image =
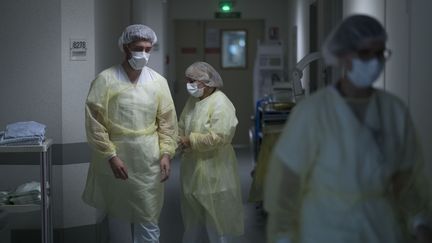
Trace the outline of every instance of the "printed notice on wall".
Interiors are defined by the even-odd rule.
[[[83,39],[70,39],[70,60],[75,61],[82,61],[87,60],[87,40]]]
[[[205,44],[205,48],[219,48],[220,46],[220,30],[216,28],[208,28],[207,30],[206,28]]]

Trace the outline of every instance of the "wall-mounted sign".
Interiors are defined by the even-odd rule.
[[[224,19],[226,18],[231,19],[237,19],[241,18],[241,12],[215,12],[215,18],[220,19]]]
[[[87,60],[87,40],[83,39],[70,39],[70,60],[77,61]]]

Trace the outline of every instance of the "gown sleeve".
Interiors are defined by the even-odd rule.
[[[432,210],[432,193],[431,168],[422,157],[422,153],[412,120],[410,116],[406,115],[405,120],[404,139],[402,145],[403,150],[400,163],[399,171],[395,173],[392,179],[393,196],[395,197],[397,207],[406,225],[406,229],[413,233],[414,233],[416,227],[422,224],[426,224],[431,228]]]
[[[164,78],[160,89],[159,103],[156,117],[157,121],[157,131],[159,138],[160,156],[162,157],[163,154],[168,154],[172,158],[174,157],[175,151],[177,147],[178,131],[177,117],[174,104],[172,98],[167,82]]]
[[[299,230],[299,218],[303,197],[303,193],[308,183],[308,177],[312,169],[319,145],[319,134],[317,133],[319,124],[313,124],[316,120],[311,117],[311,112],[305,107],[295,107],[273,151],[264,187],[264,207],[269,215],[267,227],[267,240],[272,243],[279,242],[285,242],[289,240],[296,242]]]
[[[207,132],[190,132],[189,137],[192,150],[193,149],[201,152],[213,149],[221,145],[230,144],[235,132],[236,127],[238,123],[236,116],[234,107],[233,107],[231,102],[227,99],[216,102],[214,106],[209,109],[207,113],[199,114],[203,116],[207,116],[207,119],[203,119],[209,121],[209,126]]]
[[[105,75],[100,74],[92,83],[86,100],[85,111],[85,123],[87,140],[92,148],[98,155],[108,159],[117,154],[114,144],[110,141],[108,128],[107,127],[108,122],[107,113],[107,108],[109,97],[109,85],[107,85],[107,79]]]

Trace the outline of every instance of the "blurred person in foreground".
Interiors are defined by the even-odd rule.
[[[323,47],[323,55],[328,64],[342,68],[343,74],[337,83],[323,89],[301,102],[294,110],[274,150],[265,187],[265,208],[269,213],[267,228],[268,242],[318,243],[381,243],[432,242],[429,219],[432,206],[430,182],[410,114],[406,106],[401,100],[385,91],[374,88],[373,84],[382,71],[390,53],[386,48],[387,34],[382,25],[374,18],[364,15],[354,15],[347,18],[331,32]]]

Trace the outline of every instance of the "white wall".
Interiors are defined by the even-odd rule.
[[[118,39],[125,27],[129,25],[131,21],[131,5],[130,0],[119,1],[117,0],[94,0],[94,21],[95,27],[94,31],[95,39],[95,72],[96,74],[114,65],[121,63],[124,59],[124,55],[118,47]]]
[[[432,72],[431,64],[432,50],[432,28],[430,27],[430,23],[432,8],[432,1],[428,0],[417,0],[415,1],[411,1],[411,35],[410,45],[411,49],[409,79],[405,81],[409,84],[409,104],[423,147],[425,158],[428,163],[432,163],[432,114],[430,106],[431,102],[432,80],[431,82]]]
[[[385,10],[386,0],[344,0],[343,3],[343,8],[344,16],[348,16],[355,13],[361,13],[370,15],[375,17],[380,21],[383,23],[385,22]]]
[[[132,9],[132,22],[135,24],[144,24],[148,26],[154,30],[157,36],[158,41],[155,47],[153,48],[148,65],[150,67],[161,74],[161,75],[166,76],[167,72],[167,68],[165,64],[165,59],[167,52],[167,33],[166,29],[167,21],[167,2],[160,0],[133,0]]]
[[[63,0],[61,3],[61,17],[62,31],[61,38],[62,78],[62,118],[63,144],[72,143],[81,143],[86,142],[84,116],[84,105],[90,83],[95,77],[95,32],[94,1],[83,0],[71,1]],[[57,173],[61,174],[60,189],[55,191],[56,198],[61,198],[61,210],[62,219],[61,223],[56,224],[56,227],[66,228],[83,225],[94,224],[96,221],[96,211],[82,202],[81,196],[87,173],[88,163],[82,163],[90,161],[76,161],[78,164],[66,165],[60,165]],[[72,61],[70,58],[70,39],[85,39],[87,42],[87,57],[85,61]]]
[[[47,125],[47,136],[54,138],[55,142],[60,142],[62,137],[62,128],[61,109],[62,104],[61,93],[62,77],[61,72],[60,43],[61,35],[60,2],[55,0],[37,1],[7,0],[1,2],[0,9],[0,70],[1,74],[0,89],[0,130],[4,130],[5,126],[9,123],[26,120],[38,121]]]
[[[69,1],[63,0],[61,6],[61,20],[62,28],[61,43],[62,73],[62,123],[63,139],[62,143],[86,142],[84,122],[84,105],[90,83],[93,79],[95,75],[95,56],[94,15],[94,5],[93,1],[83,0]],[[87,60],[83,61],[71,61],[70,56],[70,39],[85,39],[87,42]]]
[[[392,52],[391,58],[387,61],[385,69],[385,89],[395,94],[403,100],[407,105],[409,102],[409,87],[410,73],[409,73],[411,49],[410,46],[411,43],[410,38],[410,10],[405,0],[392,0],[393,4],[387,4],[385,14],[386,18],[385,21],[386,25],[385,27],[389,34],[389,38],[387,46]]]
[[[291,61],[290,68],[293,68],[296,63],[309,53],[309,48],[310,44],[309,39],[310,31],[309,24],[309,9],[310,1],[300,0],[292,0],[288,15],[291,19],[290,24],[290,29],[293,30],[292,27],[295,26],[297,31],[295,40],[297,49],[295,50],[290,49],[288,50]],[[307,88],[309,84],[309,68],[306,68],[303,73],[302,84],[304,88]],[[295,33],[290,32],[290,36]]]

